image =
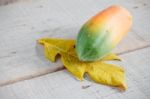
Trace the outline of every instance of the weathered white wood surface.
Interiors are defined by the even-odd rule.
[[[5,85],[21,80],[28,79],[52,72],[58,69],[62,68],[62,64],[59,62],[53,64],[48,61],[44,58],[43,51],[42,47],[40,45],[36,44],[36,40],[43,37],[53,37],[66,38],[70,38],[74,39],[75,38],[80,27],[86,20],[104,8],[112,4],[120,4],[126,7],[132,12],[134,21],[132,30],[117,48],[115,52],[122,53],[141,48],[146,47],[150,45],[150,25],[148,25],[150,15],[149,4],[149,0],[109,0],[105,1],[91,0],[62,0],[64,1],[56,0],[28,0],[25,2],[14,3],[6,6],[0,6],[0,23],[1,21],[0,28],[0,86]]]
[[[121,55],[121,58],[124,59],[123,62],[120,62],[120,66],[121,65],[126,69],[127,81],[129,89],[124,92],[121,92],[116,89],[111,87],[93,83],[88,78],[82,82],[78,81],[71,76],[66,70],[64,70],[50,74],[30,80],[28,80],[3,87],[0,88],[0,99],[149,99],[150,97],[150,72],[149,74],[150,68],[150,47]]]

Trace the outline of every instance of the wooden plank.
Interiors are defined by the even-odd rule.
[[[127,36],[120,44],[115,50],[115,52],[120,53],[129,52],[127,51],[135,50],[140,48],[149,46],[150,34],[149,35],[150,29],[148,24],[149,20],[150,12],[148,8],[149,1],[145,0],[141,2],[140,0],[136,0],[130,1],[131,0],[123,1],[109,0],[105,1],[89,0],[83,1],[85,0],[72,0],[74,1],[66,0],[62,1],[56,0],[27,0],[27,2],[21,2],[12,4],[5,6],[0,7],[0,53],[0,86],[5,85],[21,80],[29,79],[35,77],[49,73],[57,70],[63,68],[60,62],[55,63],[51,63],[45,59],[43,53],[43,49],[40,45],[36,44],[36,40],[43,37],[51,37],[66,38],[70,38],[75,39],[75,38],[80,27],[86,20],[94,14],[98,12],[109,5],[117,3],[123,5],[129,9],[133,13],[134,19],[134,23],[132,31]],[[138,20],[141,19],[141,21]]]
[[[124,92],[121,92],[113,88],[99,84],[94,83],[92,82],[87,78],[83,81],[82,82],[78,81],[71,76],[66,70],[64,70],[50,74],[43,76],[30,80],[28,80],[10,85],[3,87],[0,88],[0,99],[119,99],[134,99],[132,98],[139,99],[149,99],[150,95],[150,72],[149,74],[150,68],[150,57],[149,55],[150,51],[150,47],[148,48],[147,48],[128,53],[128,54],[121,55],[123,62],[119,63],[126,69],[127,81],[129,89]]]

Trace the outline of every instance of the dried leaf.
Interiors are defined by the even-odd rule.
[[[101,61],[113,61],[114,60],[121,61],[121,60],[116,54],[110,53],[109,54],[102,58]]]
[[[102,62],[98,62],[96,63],[92,63],[87,67],[87,69],[88,67],[87,72],[91,79],[93,79],[95,82],[104,84],[118,87],[122,89],[127,89],[127,85],[125,83],[125,79],[124,72],[123,68],[119,67],[115,65],[109,64]]]
[[[68,55],[68,51],[69,49],[74,47],[75,43],[75,41],[73,40],[57,39],[54,39],[50,38],[52,39],[47,38],[43,38],[43,39],[38,40],[39,43],[44,45],[45,49],[45,53],[46,59],[47,57],[50,61],[55,62],[56,55],[61,53],[62,52],[67,53]]]
[[[84,62],[79,61],[77,57],[71,56],[72,55],[62,53],[61,60],[64,65],[67,69],[69,71],[79,80],[83,80],[84,73],[86,72],[86,66]]]
[[[50,39],[46,38],[44,39],[40,39],[39,42],[45,46],[45,55],[50,61],[54,62],[55,60],[56,55],[59,54],[61,55],[61,60],[64,65],[70,73],[71,73],[79,80],[83,80],[84,78],[84,74],[87,73],[91,79],[98,83],[104,84],[107,85],[114,86],[118,87],[122,89],[126,89],[127,87],[125,83],[125,79],[124,72],[123,68],[120,67],[115,65],[105,63],[105,61],[117,60],[121,60],[120,59],[117,55],[111,53],[106,56],[102,59],[98,61],[94,62],[84,62],[79,60],[76,54],[74,46],[75,46],[75,41],[73,40],[55,39]]]

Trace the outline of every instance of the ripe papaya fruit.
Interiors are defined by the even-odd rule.
[[[112,49],[116,47],[116,46],[120,41],[127,33],[131,27],[132,23],[132,17],[130,13],[128,10],[120,6],[116,5],[112,5],[101,12],[97,14],[87,21],[81,28],[78,34],[76,42],[76,50],[78,58],[82,61],[95,61],[100,59],[112,51]]]

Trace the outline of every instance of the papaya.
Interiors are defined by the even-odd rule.
[[[131,27],[132,23],[132,17],[129,11],[126,9],[120,6],[116,5],[112,5],[94,16],[85,23],[81,28],[77,36],[76,43],[76,52],[79,59],[79,60],[84,61],[95,61],[99,60],[111,52],[122,39],[129,31]]]

